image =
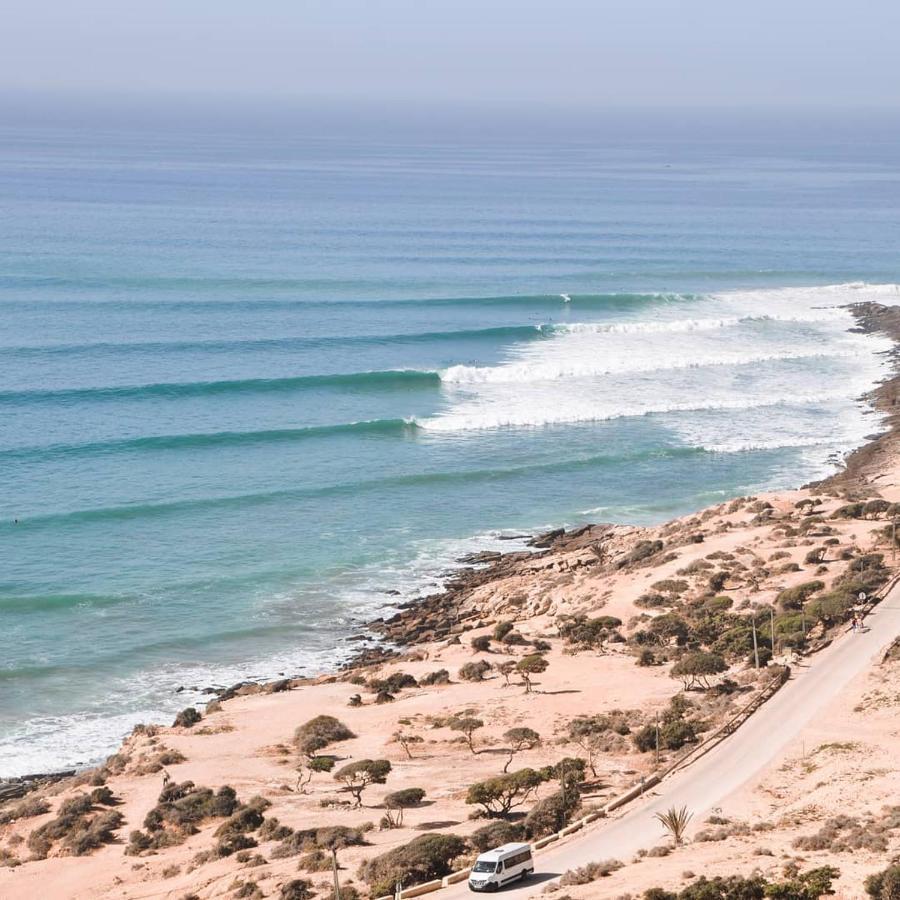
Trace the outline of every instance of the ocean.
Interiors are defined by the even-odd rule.
[[[514,140],[468,133],[457,140],[193,130],[185,123],[170,130],[31,125],[4,129],[0,147],[0,777],[58,769],[100,760],[137,722],[169,721],[177,710],[206,698],[201,689],[247,679],[320,672],[347,658],[362,622],[438,587],[461,555],[473,550],[518,547],[523,533],[592,521],[652,523],[750,491],[796,485],[829,473],[879,422],[858,398],[887,372],[886,339],[856,332],[845,304],[859,301],[897,302],[900,277],[900,171],[893,145],[854,139],[625,138]]]

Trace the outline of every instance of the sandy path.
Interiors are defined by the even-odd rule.
[[[730,737],[703,758],[650,793],[645,801],[619,819],[570,838],[563,846],[537,854],[535,875],[528,883],[504,888],[504,895],[525,896],[569,869],[608,858],[630,859],[636,851],[663,842],[665,833],[653,818],[654,813],[683,805],[695,814],[692,824],[698,825],[711,810],[771,763],[815,715],[824,709],[854,677],[861,673],[900,633],[900,586],[894,588],[867,620],[868,632],[846,634],[815,656],[808,667],[798,669],[786,685]],[[469,893],[464,882],[440,892],[440,898],[457,898]]]

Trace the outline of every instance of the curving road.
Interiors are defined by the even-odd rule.
[[[561,845],[536,853],[535,874],[528,882],[503,889],[503,895],[522,898],[542,882],[553,880],[566,870],[608,858],[630,859],[638,849],[652,847],[665,837],[653,814],[673,807],[685,806],[694,813],[694,822],[699,822],[715,807],[767,766],[802,730],[823,709],[900,634],[900,587],[894,587],[866,620],[867,632],[846,634],[811,659],[809,666],[799,669],[782,689],[758,710],[737,731],[695,763],[655,787],[645,800],[631,804],[629,811],[620,818],[604,821],[570,837]],[[470,895],[465,882],[441,890],[437,896],[449,899]]]

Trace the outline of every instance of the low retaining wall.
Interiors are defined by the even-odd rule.
[[[438,890],[443,887],[442,879],[438,879],[420,884],[403,890],[399,894],[400,900],[407,900],[407,898],[412,898]]]
[[[454,884],[467,879],[471,870],[467,868],[465,869],[456,871],[446,876],[441,880],[444,887]]]

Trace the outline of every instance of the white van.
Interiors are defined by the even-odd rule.
[[[533,858],[530,845],[526,843],[509,843],[479,855],[470,872],[468,883],[469,889],[473,891],[497,890],[502,886],[526,877],[534,872]]]

